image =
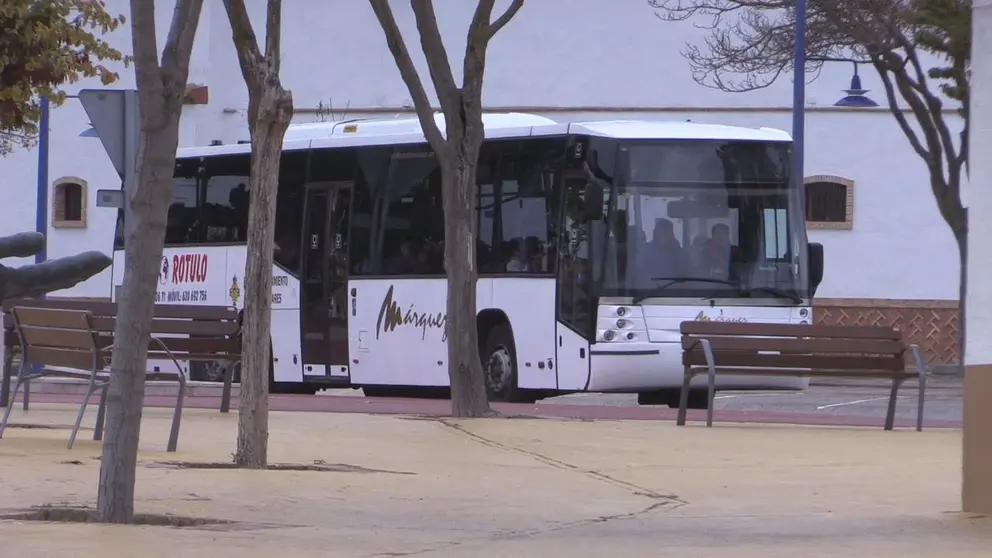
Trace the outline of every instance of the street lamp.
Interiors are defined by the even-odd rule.
[[[839,107],[858,108],[877,107],[878,103],[864,95],[869,90],[863,89],[858,71],[858,64],[868,61],[848,58],[806,57],[806,0],[796,0],[795,4],[794,75],[792,118],[793,122],[792,131],[793,143],[792,176],[802,204],[805,208],[804,175],[805,96],[805,66],[808,61],[833,62],[850,62],[854,64],[854,74],[851,81],[850,89],[844,90],[847,95],[833,105]]]
[[[862,87],[862,83],[858,74],[858,61],[851,60],[854,66],[854,73],[852,77],[850,88],[844,91],[847,95],[835,103],[834,106],[839,107],[861,108],[874,107],[879,106],[877,102],[864,95],[869,91]]]
[[[804,177],[803,173],[804,163],[805,72],[806,56],[805,50],[806,20],[806,0],[796,0],[795,9],[794,70],[793,104],[792,111],[793,123],[792,130],[793,144],[792,173],[795,189],[799,193],[800,207],[805,207]]]

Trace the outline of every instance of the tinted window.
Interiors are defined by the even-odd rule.
[[[563,139],[533,139],[508,142],[494,142],[486,146],[480,158],[480,168],[496,169],[495,179],[485,180],[485,173],[480,173],[477,210],[478,225],[480,273],[552,273],[555,267],[554,246],[557,239],[557,182],[563,166],[564,144]]]
[[[351,221],[350,258],[352,273],[358,275],[443,275],[443,251],[444,225],[440,170],[433,154],[425,145],[361,148],[357,149],[358,177],[355,182]]]
[[[204,243],[245,242],[248,217],[250,154],[243,154],[208,158],[205,163],[206,175],[206,184],[201,196],[201,207],[200,212],[202,223],[200,234]]]
[[[623,143],[629,155],[630,182],[693,183],[786,183],[788,175],[788,144],[777,143],[708,141],[632,141]]]
[[[295,276],[299,277],[301,230],[303,219],[303,198],[307,174],[308,152],[303,151],[284,152],[281,160],[275,224],[275,242],[274,261]]]
[[[197,230],[199,215],[198,179],[200,167],[200,158],[177,159],[175,169],[172,188],[173,192],[172,201],[168,210],[165,241],[166,245],[177,244],[182,244],[199,241]]]

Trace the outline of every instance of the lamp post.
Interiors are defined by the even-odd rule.
[[[795,189],[799,194],[800,206],[805,208],[805,194],[803,186],[805,118],[805,73],[806,55],[805,51],[806,19],[806,0],[796,0],[795,9],[794,68],[793,106],[792,111],[793,122],[792,127],[793,146],[792,173]]]

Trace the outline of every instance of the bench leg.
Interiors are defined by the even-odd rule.
[[[892,384],[884,427],[885,430],[893,430],[896,409],[896,405],[899,389],[903,380],[901,379],[894,379]]]
[[[90,399],[97,389],[102,389],[102,387],[94,384],[90,384],[78,411],[77,415],[70,437],[67,448],[71,450],[73,446],[87,406]]]
[[[177,447],[181,421],[186,384],[185,376],[180,374],[178,378],[179,383],[176,403],[170,435],[167,447],[167,452],[173,452],[177,451]]]
[[[680,402],[677,417],[677,426],[684,426],[686,421],[690,385],[692,376],[691,369],[686,365],[684,372],[684,378],[680,396]]]
[[[23,382],[23,386],[22,407],[23,411],[29,411],[30,389],[30,377]]]
[[[2,437],[6,427],[12,410],[14,406],[13,403],[16,398],[16,395],[21,386],[24,382],[22,374],[18,374],[17,380],[15,382],[13,390],[10,397],[10,404],[6,406],[3,415],[2,420],[0,420],[0,439]]]
[[[4,359],[2,373],[2,378],[0,378],[0,407],[6,407],[11,404],[10,389],[14,355],[13,350],[9,348],[5,348],[4,355]]]
[[[917,368],[919,385],[918,400],[917,423],[916,428],[918,432],[922,431],[924,416],[924,408],[927,376],[928,372],[922,353],[918,345],[915,344],[910,346]]]
[[[230,404],[233,379],[235,367],[239,365],[237,362],[231,362],[226,368],[224,372],[223,380],[222,397],[220,407],[220,413],[228,413],[230,409]]]
[[[100,397],[98,411],[94,428],[94,432],[93,441],[102,441],[103,430],[105,421],[106,406],[107,392],[110,385],[104,385],[101,390],[101,395]]]
[[[921,374],[919,381],[918,406],[916,431],[921,432],[923,428],[925,395],[926,389],[926,378],[925,374]]]
[[[712,427],[714,410],[715,388],[716,375],[714,366],[710,365],[708,371],[707,416],[707,427]]]

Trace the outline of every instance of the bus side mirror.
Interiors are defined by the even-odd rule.
[[[823,278],[824,266],[824,258],[823,245],[819,243],[808,243],[808,252],[809,288],[810,297],[811,299],[814,295]]]
[[[604,189],[591,182],[587,182],[584,191],[584,200],[583,215],[586,221],[596,221],[604,219]]]

